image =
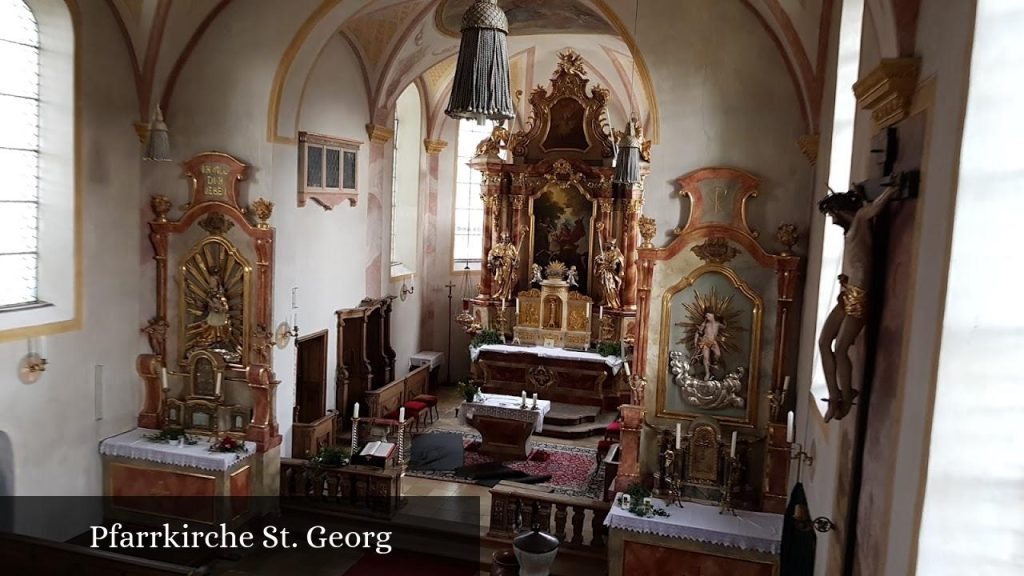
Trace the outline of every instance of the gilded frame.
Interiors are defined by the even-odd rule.
[[[585,187],[574,181],[568,181],[550,180],[539,186],[528,195],[529,200],[528,215],[530,224],[528,249],[529,257],[526,272],[531,271],[534,264],[536,224],[534,210],[534,201],[551,186],[559,187],[564,190],[573,187],[591,204],[591,212],[588,233],[587,257],[588,261],[587,270],[587,288],[588,294],[582,294],[589,297],[594,283],[593,264],[594,252],[596,241],[595,233],[596,229],[595,225],[600,217],[600,206],[594,197],[586,191]]]
[[[712,417],[719,421],[749,427],[756,427],[759,398],[759,390],[762,320],[763,322],[764,300],[756,292],[731,269],[723,265],[711,263],[705,263],[665,291],[662,297],[661,324],[659,335],[659,359],[658,363],[656,416],[666,418],[681,420],[691,420],[702,415]],[[707,274],[718,274],[726,277],[732,285],[747,297],[752,303],[749,368],[747,380],[746,403],[746,414],[744,418],[720,416],[704,412],[674,412],[667,409],[667,394],[670,384],[667,378],[669,351],[671,347],[672,299],[677,293],[693,285],[698,279]]]
[[[243,274],[241,348],[239,363],[228,362],[229,365],[243,368],[247,366],[250,347],[250,336],[252,320],[252,304],[251,300],[252,288],[252,265],[229,240],[219,235],[210,235],[197,242],[182,260],[178,267],[178,285],[179,325],[178,354],[180,367],[190,366],[189,358],[191,341],[186,338],[188,318],[186,313],[186,303],[185,299],[188,273],[187,264],[196,256],[205,251],[205,247],[211,244],[220,244],[229,257],[237,261],[242,267]]]

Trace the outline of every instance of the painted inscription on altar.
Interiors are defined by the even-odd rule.
[[[218,163],[206,163],[201,166],[200,171],[203,183],[203,192],[206,196],[213,197],[225,197],[228,183],[228,178],[230,171],[228,167]]]

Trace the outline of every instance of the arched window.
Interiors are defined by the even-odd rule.
[[[79,328],[81,319],[80,196],[77,153],[75,31],[69,4],[64,0],[0,0],[0,170],[5,178],[0,189],[0,340],[21,336],[63,332]]]
[[[453,237],[453,270],[460,271],[465,269],[480,270],[482,258],[484,211],[483,203],[480,197],[481,185],[481,173],[468,166],[479,143],[490,136],[493,129],[491,124],[481,125],[471,120],[461,120],[458,127]]]
[[[418,88],[411,83],[396,101],[395,121],[391,218],[391,246],[390,254],[392,279],[403,278],[416,272],[418,255],[419,217],[420,158],[422,153],[422,105]]]
[[[39,29],[34,14],[23,0],[0,0],[0,108],[0,170],[6,182],[0,188],[0,279],[0,309],[38,303],[39,211],[39,89],[40,85],[39,62]]]

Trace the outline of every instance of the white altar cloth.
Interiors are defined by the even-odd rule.
[[[246,454],[209,452],[210,443],[202,437],[197,444],[180,446],[173,444],[163,444],[150,441],[145,436],[159,433],[158,430],[136,428],[129,431],[102,441],[100,445],[100,453],[106,455],[145,460],[165,464],[209,470],[226,471],[256,451],[256,443],[245,441]]]
[[[533,405],[532,396],[527,398],[526,409],[520,409],[522,401],[520,396],[480,393],[476,402],[463,402],[458,411],[460,423],[467,424],[466,420],[477,414],[534,423],[534,432],[542,432],[544,416],[552,409],[550,401],[537,399],[537,410],[530,409]]]
[[[735,516],[728,512],[719,515],[720,507],[684,501],[684,509],[674,505],[670,506],[658,498],[652,498],[653,504],[665,510],[670,516],[644,518],[638,517],[618,505],[618,494],[604,522],[606,526],[639,533],[651,534],[774,554],[779,554],[783,525],[783,516],[778,514],[743,511],[737,511]]]
[[[622,358],[617,356],[602,356],[598,353],[592,352],[569,350],[561,348],[549,348],[541,346],[518,346],[498,344],[488,344],[477,348],[469,347],[472,361],[476,361],[481,351],[488,351],[512,354],[530,354],[540,357],[556,359],[578,360],[603,363],[612,368],[613,374],[617,374],[624,362]]]

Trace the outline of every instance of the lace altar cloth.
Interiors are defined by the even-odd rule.
[[[784,516],[777,514],[743,511],[737,511],[735,516],[728,512],[720,515],[718,507],[684,501],[684,508],[669,505],[657,498],[652,498],[654,506],[662,508],[668,513],[669,517],[640,518],[618,505],[618,494],[604,522],[606,526],[634,532],[688,540],[773,554],[779,554]]]
[[[594,352],[577,351],[560,348],[548,348],[541,346],[518,346],[498,344],[488,344],[476,348],[470,347],[471,360],[475,362],[481,351],[487,351],[511,354],[530,354],[538,357],[569,360],[578,360],[603,363],[612,368],[613,374],[617,374],[624,362],[622,358],[617,356],[603,356]]]
[[[525,410],[520,408],[522,401],[521,397],[495,394],[485,394],[481,393],[475,402],[463,402],[458,411],[460,423],[467,424],[466,420],[476,415],[482,415],[533,423],[535,432],[542,432],[544,416],[551,410],[551,401],[537,399],[537,410],[531,409],[533,405],[532,396],[527,398]]]
[[[102,441],[100,445],[100,453],[105,455],[143,460],[164,464],[208,470],[227,471],[256,452],[256,443],[245,441],[246,453],[231,453],[209,452],[210,445],[206,438],[200,437],[198,443],[194,445],[161,444],[148,440],[146,436],[159,433],[159,431],[140,428],[137,428]]]

